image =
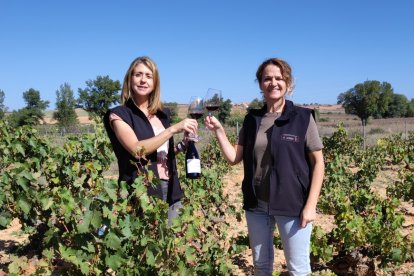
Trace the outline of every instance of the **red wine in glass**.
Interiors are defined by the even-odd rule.
[[[203,113],[201,112],[202,113],[198,112],[190,112],[189,115],[192,119],[196,119],[197,120],[201,118],[202,116],[203,118]]]
[[[221,91],[217,89],[209,88],[206,95],[204,100],[204,104],[205,108],[209,111],[209,116],[212,116],[212,112],[217,110],[220,108],[221,104],[222,97],[221,96]]]
[[[191,97],[190,102],[188,109],[188,113],[191,118],[194,119],[198,120],[199,119],[204,115],[204,111],[203,106],[204,106],[202,98],[196,96],[192,96],[194,97]],[[200,139],[197,135],[191,134],[191,137],[189,137],[195,141],[199,141]]]

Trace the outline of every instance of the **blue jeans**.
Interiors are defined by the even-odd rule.
[[[313,225],[309,224],[304,228],[300,227],[300,217],[275,216],[268,215],[268,203],[259,200],[259,204],[257,208],[246,212],[246,217],[250,244],[253,253],[254,273],[255,276],[264,275],[271,275],[273,270],[274,254],[273,235],[274,237],[275,224],[277,224],[278,229],[281,239],[288,270],[290,275],[307,275],[311,273],[310,262],[310,238]]]

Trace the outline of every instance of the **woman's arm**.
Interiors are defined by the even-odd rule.
[[[234,165],[238,163],[242,160],[243,154],[243,146],[239,145],[232,145],[228,139],[224,129],[220,122],[213,116],[206,116],[205,123],[206,127],[214,132],[217,138],[222,152],[224,157],[230,165]]]
[[[180,122],[166,129],[158,135],[141,141],[137,138],[132,128],[128,124],[121,120],[113,120],[111,124],[114,132],[117,138],[123,147],[133,156],[138,157],[137,153],[140,149],[144,149],[144,154],[148,154],[153,152],[157,150],[158,148],[175,134],[180,132],[185,131],[192,133],[196,133],[197,129],[197,121],[193,119],[185,119]]]
[[[301,215],[301,227],[306,227],[307,223],[311,222],[315,219],[316,215],[316,207],[317,203],[320,193],[324,176],[325,167],[323,158],[322,149],[317,151],[312,151],[308,153],[311,165],[312,172],[312,176],[308,198],[304,208]]]

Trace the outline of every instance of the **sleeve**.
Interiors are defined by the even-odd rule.
[[[319,135],[316,123],[311,113],[309,123],[305,138],[306,144],[306,149],[309,151],[317,151],[323,149],[323,145]]]

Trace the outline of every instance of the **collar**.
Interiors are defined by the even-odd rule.
[[[295,107],[292,101],[288,100],[285,100],[285,104],[284,108],[280,117],[275,120],[278,121],[286,121],[297,114],[297,112],[295,109]],[[260,109],[251,109],[249,112],[250,114],[254,116],[263,117],[267,112],[267,104],[266,104]]]

